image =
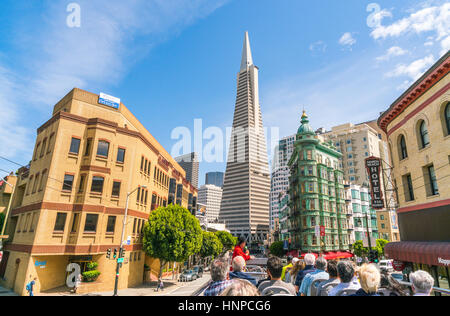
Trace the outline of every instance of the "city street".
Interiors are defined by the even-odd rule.
[[[118,291],[118,296],[191,296],[200,289],[210,282],[210,275],[206,272],[203,277],[192,282],[179,282],[175,281],[170,278],[164,279],[165,288],[164,291],[156,292],[156,282],[148,283],[142,285],[138,287],[130,288]],[[70,294],[66,291],[60,292],[56,292],[52,291],[51,293],[40,293],[35,296],[113,296],[113,291],[92,293],[80,295]],[[3,296],[1,288],[0,289],[0,296]]]

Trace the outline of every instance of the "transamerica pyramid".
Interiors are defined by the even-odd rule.
[[[246,31],[244,43],[241,66],[237,80],[237,96],[230,144],[224,183],[221,208],[219,217],[234,236],[245,236],[250,243],[254,244],[261,243],[268,238],[270,217],[269,210],[270,178],[266,143],[259,100],[258,69],[253,62],[248,33]]]

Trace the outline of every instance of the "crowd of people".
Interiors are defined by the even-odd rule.
[[[211,268],[211,275],[212,281],[204,292],[204,296],[406,296],[410,295],[410,291],[387,273],[381,272],[375,264],[364,264],[358,267],[352,260],[326,260],[322,257],[317,258],[312,254],[306,254],[303,259],[293,258],[288,258],[288,264],[284,267],[281,258],[273,256],[267,260],[267,278],[258,282],[254,276],[246,272],[246,262],[252,258],[245,249],[245,241],[240,240],[240,244],[236,246],[232,260],[232,267],[230,273],[230,266],[226,258],[219,258],[213,261]],[[431,294],[434,283],[433,277],[425,271],[417,271],[408,275],[412,284],[411,288],[413,296],[427,296]],[[241,256],[242,252],[246,256]]]

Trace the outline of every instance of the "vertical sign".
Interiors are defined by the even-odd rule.
[[[371,200],[373,209],[384,209],[384,203],[383,196],[381,188],[381,173],[382,163],[380,158],[370,157],[365,160],[366,166],[370,181],[371,189],[371,195],[372,199]]]
[[[316,225],[315,228],[315,236],[319,239],[321,235],[321,229],[320,225]]]

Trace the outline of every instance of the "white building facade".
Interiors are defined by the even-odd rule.
[[[218,220],[221,206],[222,194],[222,188],[214,185],[203,185],[198,191],[198,203],[202,204],[206,206],[206,216],[209,223],[213,223]]]

